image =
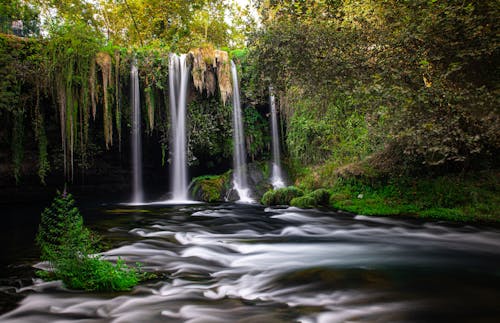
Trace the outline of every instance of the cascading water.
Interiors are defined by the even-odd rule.
[[[143,194],[142,171],[142,155],[141,132],[141,120],[140,97],[139,88],[138,69],[134,62],[131,67],[131,91],[132,113],[132,130],[131,134],[132,156],[132,168],[133,166],[132,175],[132,184],[133,190],[132,203],[137,204],[143,203]]]
[[[271,183],[274,189],[281,188],[285,186],[285,184],[282,175],[280,156],[280,146],[278,124],[275,97],[273,92],[273,88],[269,86],[270,100],[271,119],[272,139],[272,151],[273,157],[272,168],[272,172]]]
[[[170,173],[172,193],[172,201],[181,202],[188,201],[187,166],[186,155],[186,109],[187,89],[189,77],[189,69],[186,62],[186,55],[179,56],[175,54],[170,54],[169,71],[170,108],[171,116],[171,129],[172,161],[170,169]]]
[[[245,148],[244,135],[239,89],[237,70],[233,61],[231,61],[231,69],[233,93],[233,164],[233,188],[237,191],[241,202],[251,202],[253,201],[250,196],[250,191],[248,187],[246,176]]]

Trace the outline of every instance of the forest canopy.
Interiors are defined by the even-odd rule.
[[[90,169],[101,151],[117,149],[121,154],[124,129],[129,127],[129,68],[133,60],[137,61],[141,82],[144,129],[161,148],[162,165],[168,158],[168,52],[208,54],[198,61],[204,73],[217,73],[214,55],[219,50],[228,52],[228,59],[236,60],[240,72],[247,130],[247,149],[252,160],[269,156],[266,119],[269,85],[275,87],[282,119],[286,156],[293,173],[299,174],[304,168],[316,168],[324,182],[332,178],[332,170],[351,163],[368,162],[373,167],[397,174],[439,174],[497,167],[499,147],[499,38],[497,18],[500,14],[499,1],[418,0],[408,1],[339,0],[287,1],[262,0],[247,2],[220,0],[172,1],[134,0],[65,0],[5,0],[0,6],[2,29],[0,55],[2,91],[0,101],[2,147],[8,147],[14,177],[19,181],[30,137],[36,145],[38,172],[42,182],[50,170],[64,169],[67,176],[72,178],[74,166],[82,170]],[[190,99],[190,161],[196,163],[200,153],[219,163],[231,155],[229,111],[225,104],[229,94],[197,83],[201,91]]]

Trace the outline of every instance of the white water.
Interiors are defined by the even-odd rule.
[[[280,143],[278,125],[277,114],[276,107],[275,98],[272,87],[269,87],[270,99],[271,120],[272,138],[272,156],[273,158],[271,183],[274,189],[285,187],[285,183],[283,179],[281,167],[280,154]]]
[[[132,118],[132,131],[131,135],[132,137],[131,141],[132,149],[132,185],[133,189],[132,204],[139,204],[143,203],[143,194],[142,171],[142,155],[141,132],[141,119],[140,98],[139,87],[138,70],[136,65],[132,63],[131,70],[131,86]]]
[[[263,208],[259,206],[226,204],[215,206],[194,206],[178,208],[144,208],[148,213],[135,213],[120,206],[111,213],[108,206],[100,211],[107,216],[96,222],[114,242],[115,247],[102,254],[105,259],[116,261],[119,257],[129,264],[142,263],[145,271],[160,274],[157,279],[143,282],[128,293],[94,293],[67,290],[58,282],[43,282],[38,279],[32,284],[14,291],[27,297],[19,301],[16,309],[0,316],[0,322],[224,322],[445,322],[499,321],[498,300],[499,294],[498,261],[500,254],[500,231],[494,228],[484,229],[465,226],[361,216],[349,216],[317,210]]]
[[[172,202],[188,202],[188,187],[187,164],[186,157],[187,153],[186,144],[186,119],[187,91],[189,76],[189,69],[186,62],[186,55],[179,56],[175,54],[170,54],[169,71],[169,88],[171,120],[171,149],[172,155],[170,171],[171,186],[172,192]]]
[[[242,115],[238,79],[237,70],[233,61],[231,61],[231,69],[233,92],[233,168],[233,187],[238,193],[240,202],[252,202],[251,194],[247,184],[246,163],[245,158],[246,156]]]

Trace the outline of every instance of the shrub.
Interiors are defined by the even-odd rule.
[[[291,199],[304,195],[304,192],[299,188],[292,186],[282,188],[275,190],[271,190],[265,193],[261,200],[262,204],[269,206],[274,205],[290,205]]]
[[[108,291],[113,290],[117,291],[128,290],[137,284],[142,278],[147,278],[146,274],[141,274],[134,268],[127,266],[124,261],[119,259],[116,264],[104,260],[99,256],[92,254],[97,252],[97,243],[99,239],[83,226],[83,219],[79,211],[74,205],[74,200],[71,194],[57,194],[51,206],[45,209],[41,216],[41,222],[35,243],[40,247],[42,260],[49,262],[51,271],[38,273],[44,278],[51,279],[60,279],[68,288],[89,290]]]

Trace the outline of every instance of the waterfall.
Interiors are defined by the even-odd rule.
[[[188,201],[188,195],[186,150],[186,111],[187,91],[189,76],[189,69],[186,62],[186,55],[179,56],[175,54],[170,54],[169,67],[169,90],[170,102],[171,124],[171,161],[170,174],[172,193],[172,201]]]
[[[271,183],[274,189],[281,188],[285,186],[285,184],[282,175],[280,156],[280,145],[278,123],[276,107],[275,98],[272,87],[269,87],[270,99],[271,120],[272,140],[272,155],[273,159],[272,166],[272,170]]]
[[[132,203],[138,204],[143,203],[143,194],[142,171],[142,155],[141,132],[141,113],[140,102],[139,83],[137,66],[133,63],[131,67],[131,92],[132,114],[132,130],[131,134],[132,156],[132,184],[133,190]]]
[[[238,193],[241,202],[250,202],[252,201],[249,190],[246,177],[246,166],[245,157],[246,157],[242,116],[237,70],[233,61],[231,61],[231,69],[233,92],[233,168],[233,187]]]

